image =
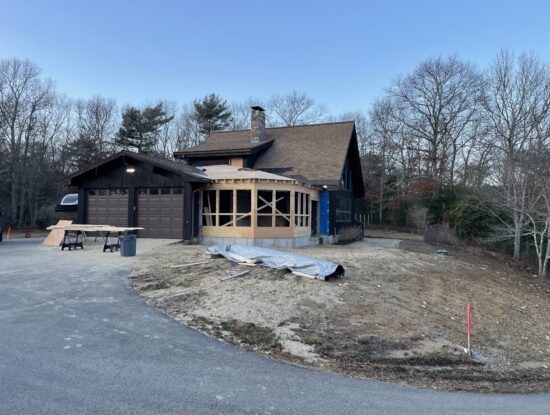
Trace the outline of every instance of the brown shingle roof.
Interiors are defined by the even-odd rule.
[[[174,154],[179,155],[191,155],[199,153],[219,153],[231,151],[249,151],[253,152],[260,149],[269,146],[273,139],[267,139],[261,142],[251,143],[252,134],[251,130],[241,130],[239,131],[228,131],[212,132],[207,140],[203,143],[197,146],[179,151]]]
[[[341,176],[350,142],[354,129],[354,121],[340,122],[286,127],[266,128],[266,141],[259,143],[251,143],[252,131],[248,130],[212,133],[204,144],[175,153],[180,156],[196,156],[200,153],[210,155],[228,153],[235,151],[247,151],[253,153],[263,149],[262,145],[270,147],[265,151],[261,152],[254,166],[255,169],[264,170],[291,177],[304,178],[310,181],[339,181]]]
[[[339,182],[340,180],[350,142],[354,129],[354,121],[342,122],[266,129],[267,137],[276,139],[269,150],[262,153],[254,165],[256,169],[272,171],[292,177],[303,177],[311,181],[324,181],[329,180]]]

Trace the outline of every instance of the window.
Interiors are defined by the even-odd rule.
[[[250,190],[208,190],[202,192],[203,197],[202,218],[202,222],[203,226],[221,226],[228,227],[233,226],[246,227],[251,226],[251,221],[252,199]]]
[[[349,163],[346,161],[341,179],[341,187],[347,190],[351,190],[352,186],[351,170],[349,167]]]
[[[310,219],[310,195],[305,193],[295,192],[295,227],[308,227]]]
[[[351,222],[351,203],[352,203],[351,199],[340,197],[336,197],[336,222]]]
[[[168,188],[161,188],[160,190],[162,195],[166,195],[170,194],[170,190],[172,189]]]

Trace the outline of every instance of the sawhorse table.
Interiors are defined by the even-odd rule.
[[[65,230],[64,233],[64,238],[62,243],[61,248],[63,251],[66,247],[70,252],[73,248],[76,249],[79,247],[83,250],[83,245],[82,238],[83,232],[79,230]],[[72,243],[70,240],[71,237],[70,232],[75,233],[75,239]],[[79,239],[80,236],[80,241]]]
[[[108,230],[105,234],[104,238],[105,238],[104,244],[103,251],[104,252],[109,249],[111,253],[112,252],[118,251],[120,248],[120,244],[121,240],[122,232],[117,232],[117,239],[115,243],[112,243],[110,239],[111,238],[110,234],[112,233]]]
[[[64,236],[61,245],[61,249],[67,248],[70,250],[75,249],[79,247],[83,250],[83,238],[86,238],[86,232],[93,232],[100,233],[104,239],[103,252],[109,250],[112,252],[119,250],[122,235],[125,233],[135,231],[142,230],[145,228],[139,227],[122,227],[106,225],[93,225],[72,224],[68,225],[54,225],[47,228],[47,230],[53,230],[58,229],[64,231]],[[111,242],[112,234],[116,234],[116,242]],[[71,241],[71,235],[74,234],[75,241]]]

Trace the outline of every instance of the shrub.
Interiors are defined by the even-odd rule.
[[[424,234],[428,227],[428,208],[418,205],[414,205],[407,213],[407,225],[417,230],[419,233]]]
[[[488,237],[491,233],[493,227],[496,223],[495,217],[489,213],[488,209],[486,209],[482,202],[476,199],[469,198],[461,201],[450,211],[450,219],[459,237],[465,239],[475,239]]]
[[[429,243],[438,244],[456,245],[458,243],[458,239],[454,230],[450,228],[448,224],[443,224],[441,225],[432,225],[425,231],[424,236],[424,240]]]

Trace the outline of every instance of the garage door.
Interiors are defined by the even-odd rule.
[[[113,188],[109,189],[89,189],[87,201],[87,224],[96,224],[118,226],[128,226],[128,191],[124,188]]]
[[[139,236],[143,237],[177,239],[183,239],[184,218],[183,209],[183,188],[142,188],[137,190],[137,226],[145,228],[145,230],[139,232]]]

